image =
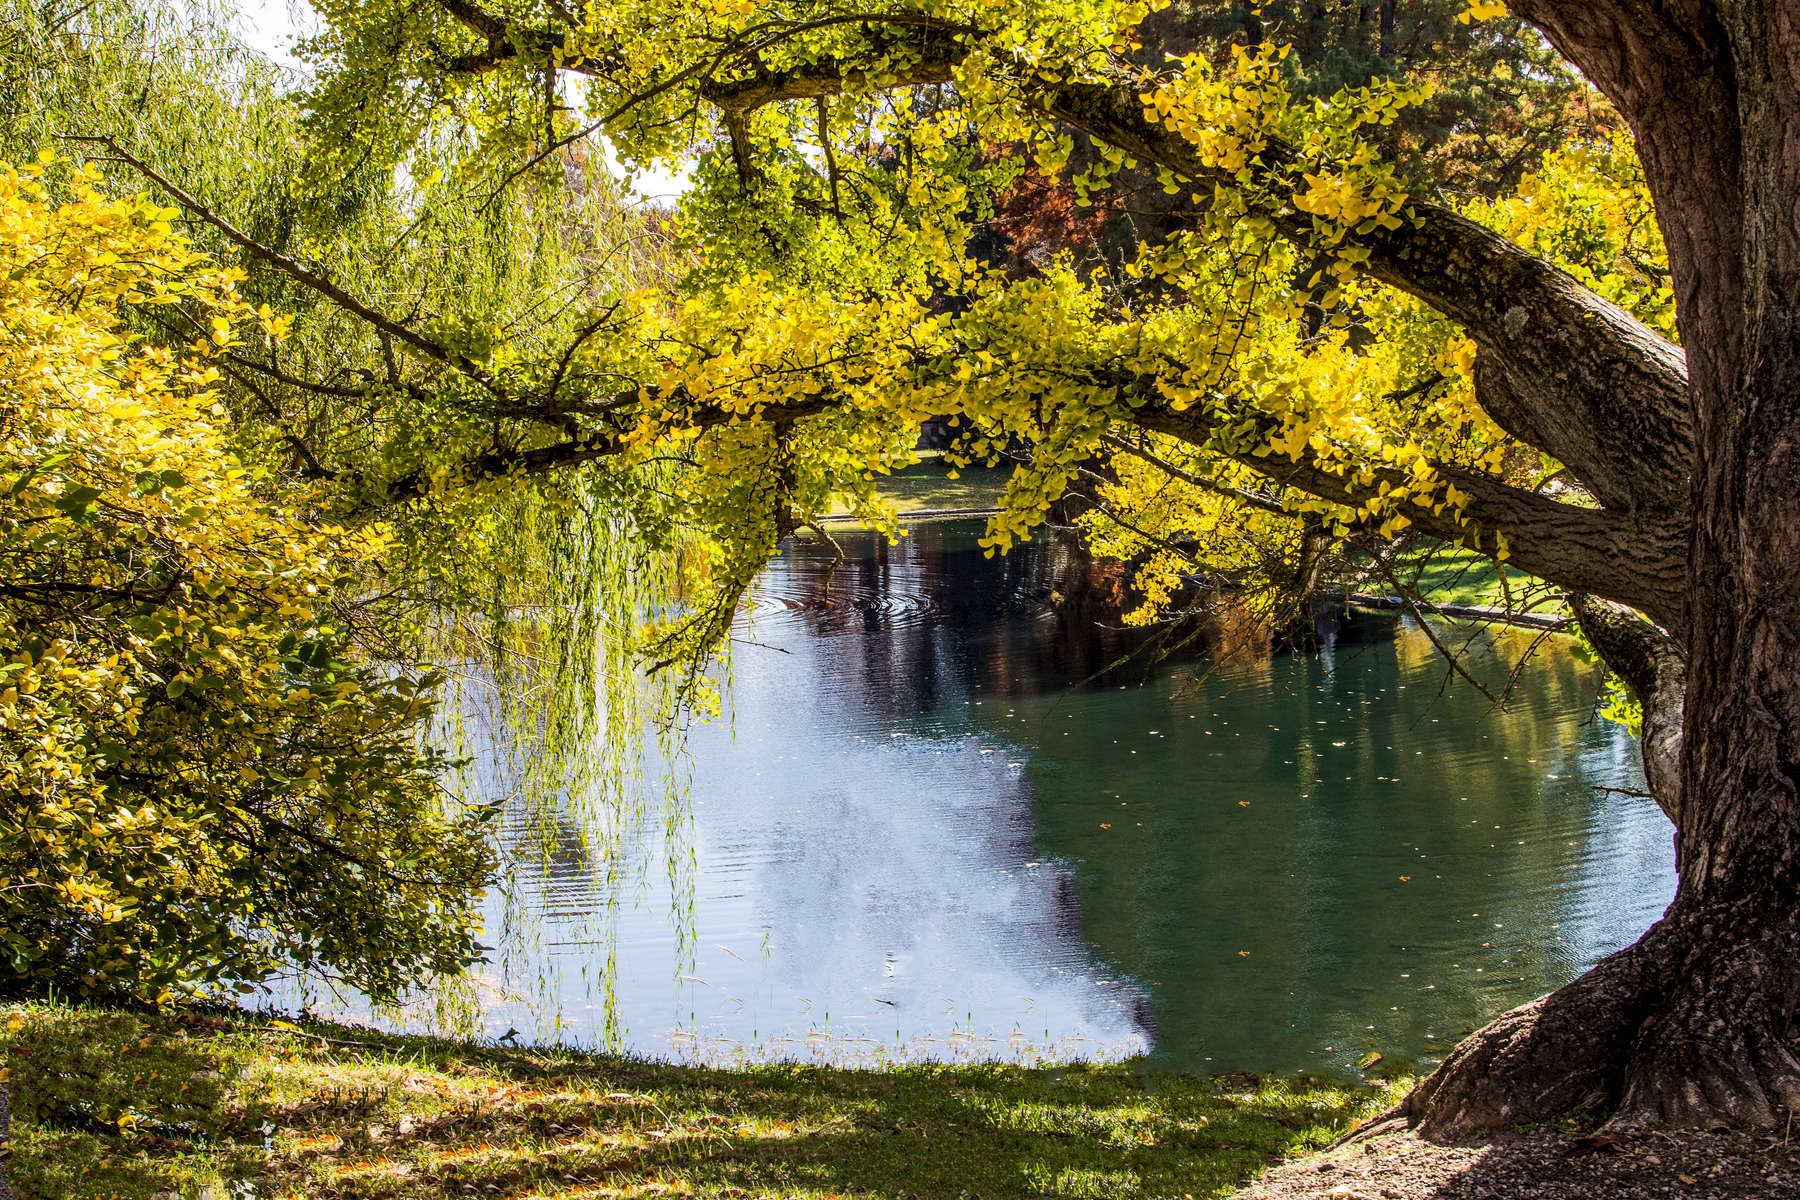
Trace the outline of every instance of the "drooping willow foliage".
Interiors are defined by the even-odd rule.
[[[49,204],[77,202],[88,191],[166,203],[173,189],[205,206],[210,221],[183,214],[166,236],[194,260],[240,267],[233,300],[261,316],[254,335],[209,347],[219,431],[252,494],[291,506],[304,528],[344,530],[365,553],[324,598],[337,649],[372,679],[402,678],[425,686],[410,736],[443,787],[449,816],[504,801],[495,885],[507,896],[513,871],[569,840],[608,879],[634,868],[620,856],[633,830],[664,820],[671,848],[687,845],[674,674],[646,674],[641,630],[680,607],[686,534],[659,494],[657,464],[591,466],[554,476],[458,474],[459,463],[508,437],[505,399],[514,377],[557,368],[553,357],[606,303],[662,285],[671,263],[657,215],[631,210],[598,166],[576,150],[564,156],[561,178],[496,192],[462,167],[470,147],[453,132],[423,142],[400,168],[348,172],[329,191],[299,186],[313,148],[292,77],[234,42],[222,11],[193,13],[122,0],[86,5],[10,1],[0,18],[0,160],[55,159],[35,175]],[[231,955],[199,974],[182,966],[93,984],[126,991],[260,980],[284,962],[353,982],[383,981],[378,996],[424,979],[416,967],[370,974],[300,952],[280,961]],[[301,264],[373,307],[428,326],[434,338],[490,363],[493,388],[430,360],[270,265],[273,258]],[[110,319],[147,350],[207,337],[209,313],[194,300],[142,305],[125,295]],[[499,957],[533,934],[535,914],[507,905],[508,928],[483,934]],[[57,967],[59,981],[92,976],[78,955]],[[685,859],[666,863],[678,896],[690,890]],[[135,951],[148,960],[168,950],[149,933]],[[468,959],[469,948],[430,961],[436,971]],[[493,344],[513,346],[516,362],[493,364]],[[441,897],[449,907],[479,902],[466,891]],[[380,959],[383,945],[347,956]]]

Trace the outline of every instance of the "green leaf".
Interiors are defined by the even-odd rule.
[[[93,501],[101,495],[100,489],[85,485],[80,485],[61,495],[55,502],[55,507],[71,518],[81,520],[88,516],[93,506]]]

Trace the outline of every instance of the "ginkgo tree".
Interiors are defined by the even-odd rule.
[[[1646,776],[1678,833],[1678,897],[1640,942],[1466,1040],[1405,1104],[1428,1130],[1447,1132],[1548,1117],[1600,1095],[1627,1121],[1771,1125],[1800,1106],[1794,1024],[1800,991],[1800,648],[1800,491],[1792,483],[1800,378],[1800,157],[1789,132],[1800,114],[1792,15],[1776,0],[1659,5],[1627,0],[1477,5],[1468,15],[1523,17],[1617,109],[1631,136],[1571,146],[1509,195],[1457,209],[1386,151],[1378,132],[1421,93],[1405,80],[1300,100],[1281,72],[1278,29],[1221,66],[1204,54],[1169,60],[1136,40],[1148,6],[1123,0],[842,3],[479,0],[326,0],[312,110],[315,180],[379,166],[416,178],[444,145],[479,145],[458,186],[545,187],[583,137],[603,131],[627,163],[690,160],[695,184],[675,220],[690,252],[677,296],[593,296],[590,320],[571,316],[560,348],[379,309],[300,260],[271,253],[167,178],[164,190],[261,263],[322,292],[387,334],[410,369],[457,377],[487,440],[376,490],[394,501],[537,471],[665,465],[669,513],[713,533],[705,600],[665,631],[664,653],[698,652],[717,639],[755,567],[831,494],[883,521],[871,478],[906,458],[911,422],[935,413],[957,421],[965,460],[1026,452],[987,538],[1000,551],[1040,521],[1071,479],[1100,462],[1111,503],[1146,514],[1183,555],[1206,541],[1190,517],[1267,523],[1272,545],[1296,529],[1380,548],[1412,533],[1474,548],[1570,593],[1585,632],[1642,701]],[[1102,198],[1124,178],[1155,180],[1180,216],[1172,235],[1135,248],[1116,275],[1056,264],[1024,280],[1002,278],[969,253],[970,236],[1029,159],[1055,177],[1080,135],[1096,150],[1075,188]]]

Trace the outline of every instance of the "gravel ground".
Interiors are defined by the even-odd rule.
[[[9,1094],[5,1082],[0,1079],[0,1200],[14,1200],[14,1195],[10,1187],[7,1168],[10,1152]]]
[[[1406,1131],[1381,1135],[1269,1172],[1233,1200],[1632,1200],[1800,1200],[1800,1128],[1790,1137],[1716,1133],[1646,1133],[1620,1137],[1532,1133],[1474,1145],[1442,1145],[1424,1141]]]

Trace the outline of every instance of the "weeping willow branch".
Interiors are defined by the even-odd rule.
[[[498,395],[504,394],[488,372],[468,358],[379,311],[333,283],[330,279],[247,235],[155,169],[122,147],[115,139],[105,136],[66,135],[63,140],[102,145],[116,158],[159,186],[193,215],[220,232],[252,258],[265,263],[386,334],[400,340],[428,358],[452,368]]]

